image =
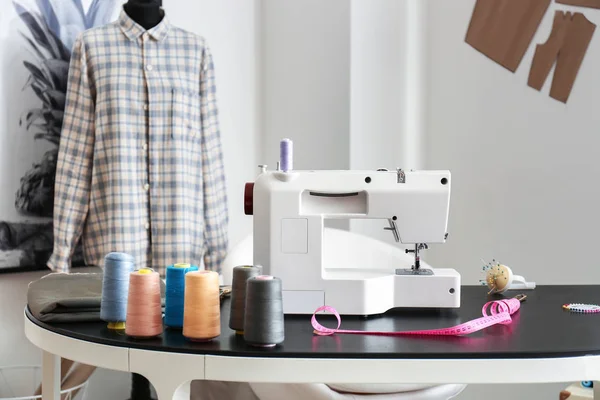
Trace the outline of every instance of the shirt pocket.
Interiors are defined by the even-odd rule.
[[[172,94],[172,137],[178,139],[200,140],[201,132],[201,99],[200,94],[196,92],[178,89],[173,89]]]

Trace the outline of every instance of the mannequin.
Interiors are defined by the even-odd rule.
[[[147,30],[152,28],[160,23],[164,16],[164,12],[162,9],[162,0],[129,0],[124,5],[124,10],[134,21]]]
[[[154,27],[160,23],[164,17],[164,13],[161,0],[128,0],[123,7],[128,16],[145,29],[148,30]],[[129,400],[136,400],[151,399],[150,392],[150,383],[143,375],[132,373],[131,396]]]

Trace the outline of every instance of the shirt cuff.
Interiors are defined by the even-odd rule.
[[[48,268],[54,272],[58,272],[69,273],[70,271],[70,256],[67,254],[61,254],[55,250],[50,257],[46,264]]]
[[[217,251],[219,252],[207,253],[204,256],[204,265],[206,270],[215,271],[220,275],[222,272],[222,263],[226,255],[226,251]]]

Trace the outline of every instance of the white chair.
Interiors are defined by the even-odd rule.
[[[267,400],[285,398],[289,400],[310,398],[315,400],[326,399],[358,399],[362,397],[367,397],[371,400],[379,399],[394,400],[408,399],[421,400],[443,400],[450,399],[462,392],[467,385],[419,385],[397,384],[260,384],[251,383],[250,386],[260,400]],[[397,268],[409,268],[414,260],[412,256],[407,254],[401,248],[364,235],[344,230],[329,228],[324,228],[324,260],[328,267],[342,267],[347,268],[352,265],[359,265],[363,268],[370,266],[374,268],[380,268],[385,267],[382,262]],[[222,269],[223,281],[225,285],[231,285],[233,269],[236,265],[253,265],[253,236],[249,235],[233,247],[224,261]],[[427,266],[426,262],[421,265]]]

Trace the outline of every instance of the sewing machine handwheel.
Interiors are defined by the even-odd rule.
[[[245,185],[244,196],[244,209],[245,215],[253,215],[253,193],[254,183],[252,182],[250,183],[246,183]]]

